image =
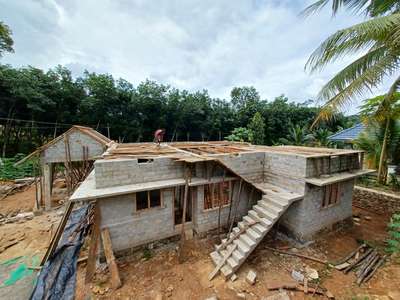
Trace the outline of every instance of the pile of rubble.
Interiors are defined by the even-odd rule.
[[[4,182],[4,183],[0,185],[0,200],[4,199],[8,196],[20,191],[24,190],[34,183],[35,179],[34,177],[26,177],[28,178],[16,179],[12,181]]]

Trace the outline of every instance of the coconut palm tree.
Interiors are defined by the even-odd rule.
[[[329,140],[329,136],[332,135],[332,132],[325,128],[319,128],[312,132],[313,141],[312,141],[314,146],[319,147],[328,147],[332,145],[333,143]]]
[[[324,85],[318,95],[319,100],[325,101],[318,116],[314,122],[313,127],[321,120],[326,120],[350,103],[355,98],[361,96],[367,91],[371,91],[387,79],[398,73],[400,58],[400,6],[399,1],[389,0],[374,1],[370,0],[319,0],[304,10],[305,14],[316,11],[332,1],[332,9],[334,15],[342,5],[351,9],[364,12],[371,18],[363,22],[337,32],[326,39],[312,54],[304,67],[312,72],[320,71],[328,64],[345,55],[363,52],[361,56],[338,73]],[[396,75],[390,89],[381,101],[375,117],[386,120],[385,132],[382,143],[382,148],[378,173],[378,179],[382,180],[384,162],[388,138],[390,118],[384,114],[390,114],[390,107],[399,100],[394,96],[400,85],[400,76]]]
[[[383,15],[400,10],[400,4],[398,0],[336,0],[320,0],[315,2],[306,8],[302,13],[304,15],[309,15],[318,11],[324,7],[331,1],[332,12],[334,16],[342,6],[350,9],[356,12],[360,11],[372,17]]]
[[[382,137],[380,156],[378,167],[378,181],[382,183],[386,180],[387,160],[391,152],[390,149],[396,146],[398,142],[397,126],[400,115],[400,93],[394,93],[390,102],[386,95],[379,96],[366,100],[361,107],[361,116],[365,123],[371,123],[376,124],[380,128],[382,133],[381,137]]]
[[[395,74],[399,66],[400,42],[400,5],[398,0],[383,0],[379,1],[363,0],[319,0],[305,9],[302,13],[307,14],[317,11],[332,1],[332,10],[335,15],[340,7],[344,6],[354,10],[363,11],[372,18],[363,22],[337,32],[329,37],[312,53],[305,66],[311,73],[320,71],[328,64],[345,55],[363,51],[364,54],[335,75],[321,90],[318,95],[319,99],[325,102],[314,124],[323,119],[328,119],[351,101],[354,96],[359,96],[379,85],[386,78]],[[400,77],[397,77],[389,91],[395,92],[400,84]]]
[[[280,144],[291,145],[302,146],[306,145],[311,141],[313,140],[313,135],[309,134],[307,129],[304,125],[302,128],[299,124],[295,126],[291,126],[289,130],[289,135],[285,138],[280,138],[279,141]]]

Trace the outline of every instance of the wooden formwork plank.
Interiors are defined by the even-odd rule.
[[[117,289],[121,286],[121,282],[119,274],[118,267],[115,261],[114,252],[113,254],[111,239],[110,234],[108,228],[105,228],[101,230],[101,234],[104,250],[105,255],[108,266],[111,276],[111,285],[113,289]]]
[[[101,219],[100,210],[97,202],[96,201],[94,208],[94,218],[93,222],[89,248],[87,264],[86,268],[85,281],[86,285],[89,281],[90,283],[96,270],[96,261],[97,255],[100,236],[100,225]]]

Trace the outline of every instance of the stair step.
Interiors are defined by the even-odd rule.
[[[240,251],[236,249],[232,254],[232,257],[236,259],[235,260],[239,262],[240,263],[242,263],[245,258],[245,257]]]
[[[247,212],[249,213],[248,214],[252,219],[257,220],[259,219],[259,216],[256,211],[252,210],[251,210]]]
[[[248,228],[246,232],[249,237],[255,242],[257,242],[261,239],[262,235],[255,230],[251,228]]]
[[[220,270],[225,278],[230,278],[230,277],[233,273],[233,271],[231,267],[229,265],[225,264]]]
[[[250,250],[250,248],[242,241],[240,239],[236,239],[235,241],[234,239],[234,243],[238,245],[238,249],[241,253],[242,255],[246,256],[246,255]]]
[[[263,197],[263,200],[265,200],[269,202],[275,206],[282,209],[286,209],[289,205],[289,201],[283,199],[278,197]]]
[[[250,247],[248,248],[253,248],[257,243],[252,239],[249,237],[247,233],[243,234],[241,234],[239,238],[245,243]]]
[[[231,257],[227,259],[227,262],[232,269],[234,269],[239,266],[239,262],[237,261],[232,257]]]
[[[258,205],[267,210],[270,211],[275,214],[279,215],[282,211],[283,210],[282,208],[278,208],[274,206],[271,202],[264,200],[260,200],[256,203],[258,203]]]
[[[217,251],[213,251],[210,255],[215,265],[217,265],[222,258],[222,257]]]
[[[255,204],[254,209],[261,217],[264,217],[272,221],[276,219],[278,216],[278,215],[268,211],[260,206]]]
[[[256,222],[256,220],[255,220],[251,217],[247,215],[243,217],[243,219],[247,224],[251,224]]]
[[[256,231],[261,234],[264,234],[267,230],[268,232],[269,227],[264,225],[263,223],[259,223],[252,226],[252,229]]]

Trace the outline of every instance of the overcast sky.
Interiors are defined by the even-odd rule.
[[[293,101],[300,102],[313,98],[324,83],[350,60],[346,59],[331,66],[322,73],[310,75],[304,71],[304,65],[309,55],[324,39],[337,30],[361,21],[361,17],[348,13],[342,13],[332,19],[329,9],[305,19],[297,15],[311,1],[289,0],[201,0],[197,1],[179,0],[67,0],[30,0],[20,1],[0,0],[0,19],[11,27],[15,44],[15,53],[5,55],[0,62],[18,66],[30,65],[45,69],[61,64],[72,70],[75,76],[79,76],[85,70],[108,73],[128,80],[135,85],[147,78],[183,89],[194,90],[207,89],[211,96],[229,99],[230,90],[236,86],[251,85],[256,87],[263,99],[270,99],[284,93]]]

